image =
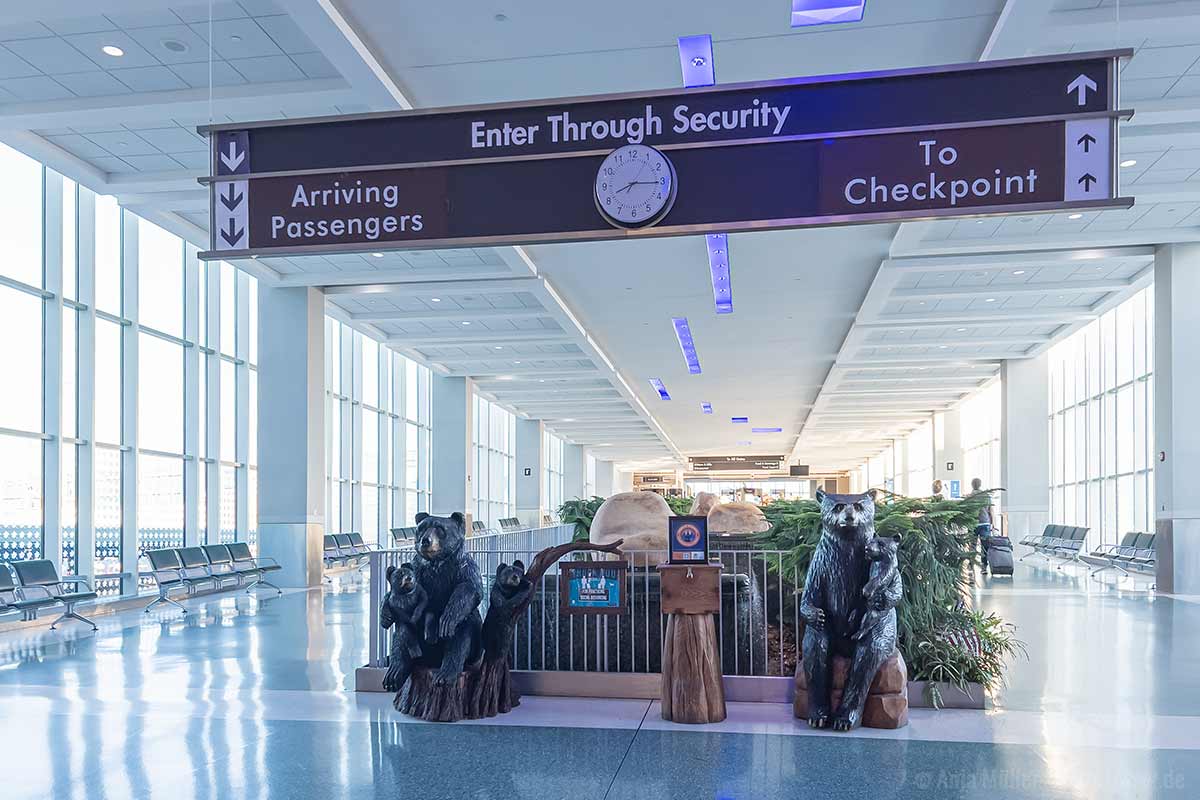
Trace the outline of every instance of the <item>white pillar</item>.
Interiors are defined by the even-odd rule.
[[[432,488],[430,511],[433,515],[446,516],[458,512],[466,515],[469,529],[473,517],[472,488],[473,463],[472,452],[472,401],[473,389],[468,378],[439,375],[435,373],[432,377],[432,397],[431,420],[432,430],[431,453]]]
[[[1035,358],[1004,361],[1001,366],[1001,465],[1000,486],[1006,490],[1001,500],[1008,523],[1007,535],[1016,541],[1031,533],[1041,533],[1049,522],[1049,427],[1048,423],[1049,395],[1048,359],[1045,353]]]
[[[542,450],[543,424],[539,419],[516,419],[516,511],[518,519],[525,525],[534,526],[540,525],[544,505],[543,490],[544,455]]]
[[[275,288],[264,285],[259,290],[259,329],[260,357],[258,404],[259,468],[259,553],[277,560],[283,568],[278,583],[284,586],[320,586],[322,575],[322,538],[325,523],[324,296],[319,290],[308,288]]]
[[[596,495],[605,498],[611,496],[615,491],[615,464],[611,461],[597,459],[595,463],[596,474],[595,481],[595,489]]]
[[[616,492],[628,492],[633,491],[633,471],[618,471],[616,474],[616,483],[615,488]]]
[[[1200,244],[1161,245],[1156,254],[1154,273],[1154,426],[1156,459],[1153,464],[1155,484],[1157,590],[1183,594],[1200,594],[1200,483],[1196,479],[1196,468],[1200,461],[1200,429],[1195,420],[1197,399],[1200,395],[1200,377],[1195,348],[1200,336],[1200,318],[1195,309],[1195,300],[1200,294]]]
[[[951,498],[951,481],[960,481],[960,496],[969,492],[969,476],[965,476],[961,438],[961,416],[958,409],[954,409],[934,415],[934,478],[942,480],[944,497]],[[925,487],[918,494],[926,495],[932,491],[931,487]]]
[[[586,455],[583,446],[575,444],[564,444],[564,476],[563,499],[567,500],[585,497],[586,473]]]

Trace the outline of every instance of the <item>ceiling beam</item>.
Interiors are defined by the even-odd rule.
[[[318,287],[351,286],[384,282],[395,287],[452,281],[485,280],[512,278],[511,271],[503,267],[462,267],[453,266],[439,270],[403,268],[399,269],[358,270],[341,272],[328,269],[321,271],[285,273],[279,285],[286,287]],[[327,292],[327,294],[338,294],[342,292]]]
[[[496,293],[514,293],[535,291],[539,286],[542,279],[531,277],[512,277],[492,279],[445,280],[435,281],[409,281],[399,272],[392,279],[385,273],[374,273],[373,282],[357,285],[331,285],[324,290],[327,296],[350,295],[396,294],[412,296],[453,296],[488,295]]]
[[[528,366],[524,364],[505,370],[481,367],[477,370],[463,369],[449,370],[446,374],[450,376],[478,378],[483,377],[512,376],[513,381],[525,379],[543,381],[555,378],[571,378],[581,376],[597,377],[601,374],[594,366],[586,367],[565,367],[552,365],[546,366]]]
[[[919,288],[893,290],[889,299],[898,300],[915,299],[944,299],[970,297],[1037,295],[1068,293],[1104,293],[1129,289],[1134,283],[1128,280],[1102,280],[1098,281],[1059,281],[1055,282],[991,285],[963,287]]]
[[[893,326],[929,322],[956,323],[961,327],[975,320],[995,321],[1002,320],[1014,325],[1019,324],[1066,324],[1094,319],[1097,315],[1095,311],[1079,306],[1049,308],[1043,311],[1027,309],[1012,309],[944,311],[910,312],[880,315],[874,322],[889,324]]]
[[[561,329],[516,330],[494,330],[478,327],[469,329],[464,326],[462,330],[453,332],[443,331],[424,333],[396,334],[387,336],[386,342],[416,347],[435,346],[448,346],[478,344],[490,344],[499,342],[514,343],[567,343],[579,341],[580,337],[571,334]],[[542,357],[558,357],[558,354],[547,354]]]
[[[912,272],[948,272],[977,271],[995,268],[1013,267],[1022,268],[1065,266],[1101,263],[1119,263],[1136,260],[1151,264],[1154,257],[1154,246],[1126,246],[1118,247],[1075,248],[1054,250],[1029,250],[1000,253],[956,254],[924,256],[911,256],[887,259],[882,262],[882,269]]]
[[[375,323],[386,322],[421,323],[447,321],[459,321],[508,320],[550,318],[552,313],[542,308],[524,308],[514,309],[489,308],[485,309],[450,309],[431,311],[412,311],[396,310],[357,312],[350,315],[351,319],[357,322]]]

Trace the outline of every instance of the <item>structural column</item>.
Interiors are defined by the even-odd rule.
[[[1156,254],[1154,273],[1154,461],[1156,533],[1157,590],[1183,594],[1200,593],[1200,482],[1196,478],[1196,468],[1200,461],[1200,426],[1196,422],[1197,399],[1200,395],[1200,370],[1197,365],[1196,342],[1200,340],[1200,318],[1194,307],[1200,292],[1200,244],[1161,245]]]
[[[439,375],[435,373],[432,377],[431,439],[431,513],[440,516],[447,516],[455,512],[464,513],[468,520],[468,529],[473,516],[472,490],[473,472],[472,443],[472,403],[473,389],[468,378]]]
[[[597,496],[606,498],[615,493],[615,464],[611,461],[597,459],[595,463],[596,474],[595,481],[595,491]]]
[[[544,503],[543,492],[544,454],[542,450],[543,432],[543,424],[540,420],[516,419],[516,506],[518,519],[526,526],[540,526]]]
[[[960,481],[960,496],[969,492],[969,476],[964,475],[963,454],[961,434],[961,416],[957,408],[935,415],[934,420],[934,457],[933,472],[934,478],[942,480],[944,485],[944,497],[951,498],[951,481]],[[915,487],[919,496],[927,495],[932,491],[932,487]]]
[[[1007,360],[1001,364],[1001,487],[1006,490],[1000,500],[1008,521],[1007,536],[1018,541],[1031,533],[1041,533],[1049,522],[1049,485],[1050,459],[1048,413],[1049,405],[1048,357],[1044,353],[1036,358]]]
[[[564,475],[563,500],[584,498],[586,482],[586,454],[583,446],[575,444],[564,444]]]
[[[319,586],[322,575],[322,538],[325,523],[324,298],[319,290],[308,288],[277,288],[262,286],[259,291],[260,360],[258,401],[259,471],[259,550],[262,555],[276,559],[281,564],[280,586]]]

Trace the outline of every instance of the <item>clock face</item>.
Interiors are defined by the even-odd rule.
[[[605,158],[597,174],[594,189],[596,203],[601,212],[612,224],[622,227],[638,227],[655,223],[669,211],[676,195],[676,178],[674,167],[664,154],[647,145],[628,145],[616,149]]]

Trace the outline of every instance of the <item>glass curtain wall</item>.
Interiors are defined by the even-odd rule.
[[[252,393],[258,355],[251,309],[257,288],[255,279],[226,264],[201,264],[192,245],[15,151],[0,144],[0,172],[6,179],[0,230],[6,257],[0,265],[0,328],[6,335],[0,367],[20,392],[9,392],[0,402],[0,560],[48,557],[66,574],[96,575],[99,590],[107,595],[134,588],[118,576],[137,574],[146,549],[223,540],[253,541],[256,528],[250,477],[256,463]],[[208,524],[221,516],[215,509],[227,510],[222,532]]]
[[[964,454],[964,475],[965,485],[961,488],[964,494],[969,493],[972,479],[979,478],[985,489],[999,487],[1001,483],[1000,470],[1001,385],[998,379],[966,400],[959,406],[961,437]],[[996,506],[1001,506],[1004,492],[997,492],[993,497]]]
[[[473,434],[474,468],[473,496],[476,518],[490,527],[497,527],[499,519],[515,516],[515,454],[516,418],[514,414],[476,394],[473,400]]]
[[[1053,347],[1049,352],[1050,505],[1052,522],[1090,527],[1090,544],[1118,542],[1126,531],[1154,531],[1153,428],[1153,289],[1148,287]]]
[[[327,532],[360,532],[367,541],[390,546],[390,528],[412,526],[415,514],[429,509],[429,494],[431,381],[429,370],[328,316],[326,320],[326,390]]]
[[[543,513],[556,514],[563,502],[564,486],[564,440],[549,432],[543,432],[543,495],[545,506]]]
[[[930,420],[924,423],[910,433],[907,442],[908,469],[905,479],[907,495],[915,497],[928,497],[932,491],[934,452],[933,425]]]

